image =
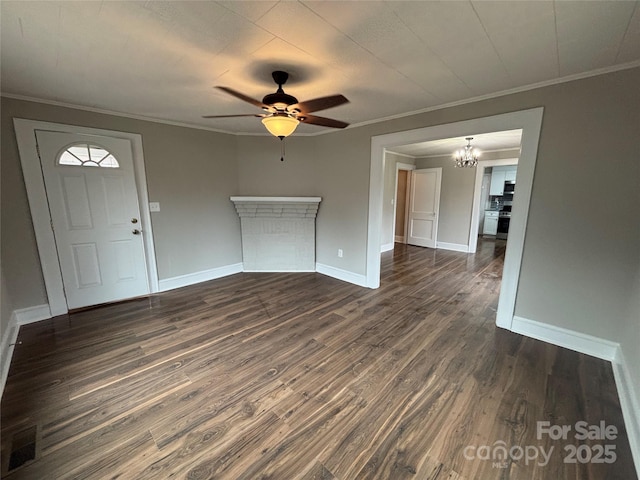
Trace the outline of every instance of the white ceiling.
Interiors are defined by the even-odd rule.
[[[442,155],[453,156],[454,152],[464,148],[467,144],[467,137],[456,137],[436,140],[394,147],[390,151],[414,157],[438,156]],[[521,144],[522,129],[513,130],[471,135],[472,139],[471,144],[474,149],[478,149],[481,153],[480,158],[482,158],[482,153],[512,149],[519,149]]]
[[[394,1],[390,2],[322,1],[299,2],[285,1],[148,1],[144,2],[104,1],[1,1],[1,84],[3,93],[240,133],[265,133],[258,118],[204,120],[202,114],[253,113],[258,109],[215,89],[214,85],[228,86],[259,99],[275,90],[269,72],[281,68],[292,73],[285,90],[303,100],[342,92],[352,103],[317,114],[359,124],[577,75],[595,71],[640,64],[640,2],[626,1],[471,1]],[[302,124],[297,132],[311,134],[328,129]]]

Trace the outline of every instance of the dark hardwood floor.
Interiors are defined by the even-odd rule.
[[[382,257],[382,286],[376,290],[365,289],[317,274],[240,274],[142,299],[85,311],[22,327],[2,401],[2,478],[12,479],[317,479],[636,479],[610,364],[606,362],[495,328],[494,324],[504,255],[504,242],[482,240],[475,255],[400,245]],[[576,440],[575,423],[615,426],[619,432],[615,440]],[[538,422],[573,427],[565,440],[538,434]],[[613,455],[613,463],[596,463]]]

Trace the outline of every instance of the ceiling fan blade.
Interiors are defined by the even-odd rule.
[[[289,107],[289,110],[298,109],[302,114],[318,111],[335,107],[350,102],[347,98],[340,94],[330,96],[322,97],[298,103]]]
[[[202,116],[202,118],[224,118],[243,117],[263,117],[266,115],[258,114],[235,114],[233,115],[210,115]]]
[[[222,86],[216,86],[215,88],[219,89],[231,95],[244,101],[260,108],[266,107],[262,102],[256,99],[250,97],[230,88]]]
[[[337,120],[318,116],[310,115],[305,115],[298,118],[301,122],[311,124],[335,128],[344,128],[350,124],[348,123]]]

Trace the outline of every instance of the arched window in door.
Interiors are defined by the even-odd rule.
[[[119,168],[119,164],[115,157],[107,150],[95,144],[81,143],[77,143],[69,146],[58,155],[58,165],[95,167],[112,168]]]

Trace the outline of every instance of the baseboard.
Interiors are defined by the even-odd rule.
[[[13,312],[6,329],[3,333],[0,348],[0,399],[3,394],[11,362],[14,346],[17,340],[19,328],[17,321],[17,317],[15,312]]]
[[[397,243],[405,243],[406,241],[406,237],[404,236],[395,236],[394,241]]]
[[[363,287],[368,287],[366,275],[356,274],[352,272],[344,270],[334,267],[318,263],[316,263],[316,272],[334,278]]]
[[[243,268],[243,272],[248,273],[312,273],[317,271],[315,270],[308,269],[296,270],[287,270],[279,269],[267,270],[269,269],[262,270],[248,269],[250,270],[244,269]]]
[[[436,242],[436,247],[437,249],[441,249],[467,253],[469,252],[469,246],[464,244],[457,244],[453,243],[441,242],[437,241],[439,242]]]
[[[20,326],[48,319],[52,317],[50,308],[48,304],[44,304],[36,306],[15,310],[12,314],[7,328],[3,334],[0,346],[1,347],[0,380],[0,398],[4,391],[4,387],[7,379],[15,344],[17,340]]]
[[[514,332],[611,362],[623,416],[637,474],[640,480],[640,405],[638,401],[640,397],[640,392],[636,392],[632,378],[631,366],[625,361],[624,355],[619,343],[528,319],[522,317],[514,316],[511,330]]]
[[[631,372],[631,365],[625,360],[623,350],[618,348],[616,360],[612,364],[615,380],[628,438],[638,478],[640,478],[640,392],[636,392],[632,379],[634,374],[638,375],[638,372]]]
[[[383,253],[394,249],[394,242],[392,242],[387,244],[381,245],[381,253]]]
[[[159,291],[162,292],[188,286],[207,281],[242,272],[244,264],[240,263],[233,264],[184,275],[159,280]]]
[[[608,340],[570,330],[560,327],[531,320],[522,317],[514,316],[511,330],[516,333],[540,340],[562,347],[612,362],[616,359],[619,348],[619,344]]]
[[[25,325],[43,320],[52,318],[51,310],[50,309],[49,304],[45,304],[16,310],[14,313],[16,317],[17,321],[17,325]]]

